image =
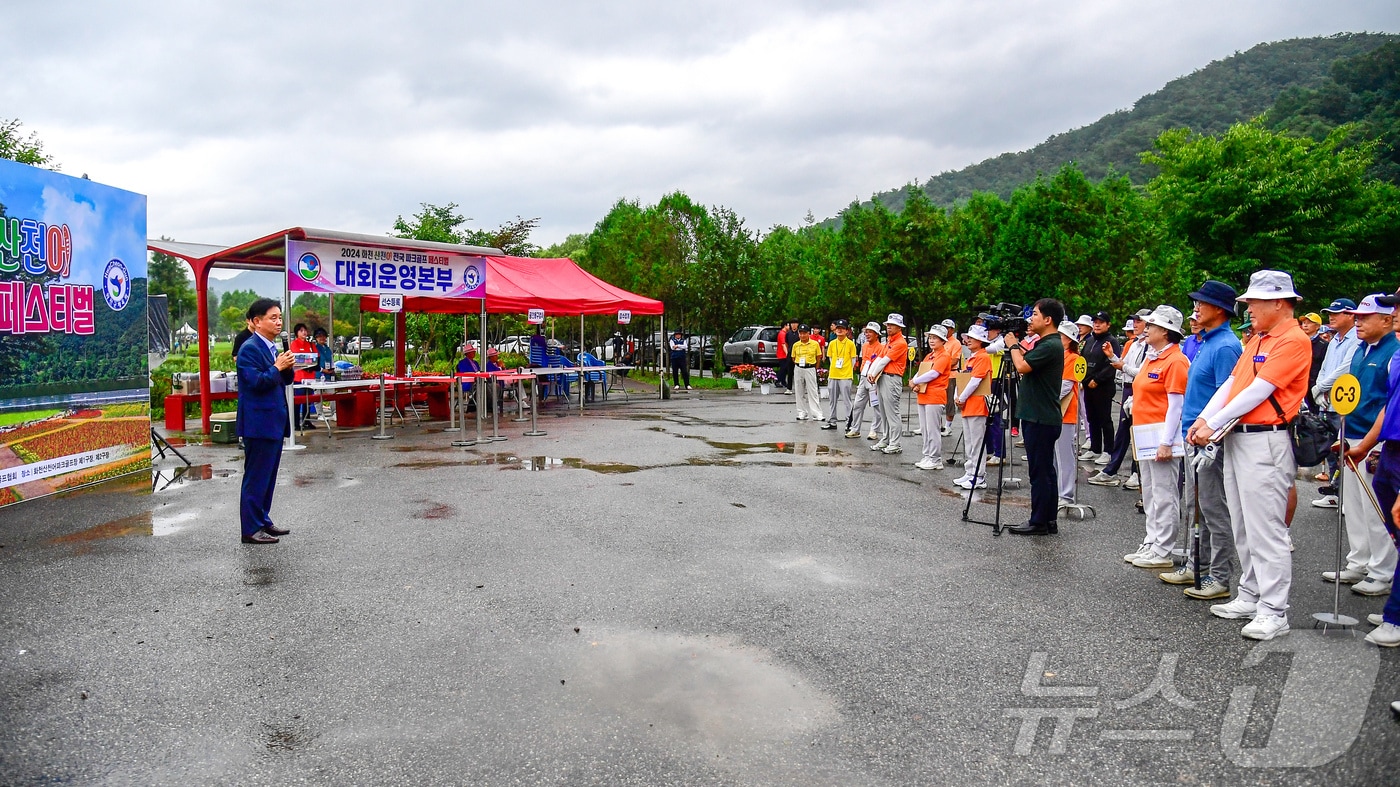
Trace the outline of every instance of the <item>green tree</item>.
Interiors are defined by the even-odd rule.
[[[58,170],[58,166],[53,164],[53,157],[43,152],[43,143],[39,140],[37,132],[31,132],[27,137],[23,136],[21,129],[21,121],[17,119],[0,119],[0,159],[6,159],[33,166]]]
[[[174,330],[186,321],[193,320],[196,313],[196,297],[190,277],[188,265],[178,258],[159,252],[151,252],[148,268],[148,287],[151,294],[167,296],[169,312]],[[161,240],[173,240],[162,235]]]

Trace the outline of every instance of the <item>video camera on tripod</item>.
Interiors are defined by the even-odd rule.
[[[1024,306],[1006,302],[996,304],[979,307],[978,319],[982,320],[985,327],[990,330],[998,330],[1004,333],[1012,333],[1019,337],[1025,336],[1029,330],[1028,323],[1029,312]]]

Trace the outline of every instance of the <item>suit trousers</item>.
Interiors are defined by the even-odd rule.
[[[1096,454],[1111,450],[1114,436],[1112,409],[1114,394],[1113,384],[1100,384],[1094,388],[1085,387],[1084,400],[1089,428],[1090,450]]]
[[[848,429],[862,432],[865,408],[868,404],[872,409],[872,429],[878,434],[883,434],[883,416],[880,404],[878,404],[878,392],[875,385],[869,382],[867,378],[861,377],[848,419]]]
[[[1146,460],[1139,463],[1145,518],[1145,537],[1143,543],[1150,545],[1152,556],[1161,557],[1170,555],[1174,547],[1180,515],[1180,460],[1175,458],[1168,461]]]
[[[828,383],[829,397],[829,410],[827,422],[834,425],[839,423],[848,418],[851,411],[852,379],[829,379]],[[841,414],[843,410],[845,414]]]
[[[821,413],[818,384],[815,367],[798,367],[794,368],[793,388],[798,418],[802,419],[807,418],[814,420],[821,420]]]
[[[1366,490],[1372,483],[1371,475],[1367,472],[1365,462],[1357,464],[1357,472],[1353,472],[1349,464],[1342,472],[1342,498],[1349,549],[1346,560],[1347,569],[1365,572],[1369,580],[1381,583],[1390,583],[1396,572],[1398,553],[1390,537],[1384,522],[1368,498]]]
[[[1028,523],[1034,526],[1047,526],[1056,523],[1058,510],[1055,456],[1055,446],[1062,429],[1062,424],[1046,424],[1022,419],[1020,428],[1024,439],[1027,456],[1027,468],[1030,491],[1031,509]]]
[[[1227,587],[1234,572],[1233,564],[1236,556],[1230,511],[1226,498],[1224,484],[1224,463],[1223,452],[1217,452],[1215,460],[1202,467],[1196,474],[1196,504],[1199,508],[1202,522],[1201,535],[1201,564],[1209,567],[1209,576]],[[1195,454],[1188,452],[1188,459]]]
[[[1288,609],[1288,596],[1291,588],[1292,568],[1285,517],[1289,494],[1297,474],[1289,434],[1285,430],[1259,433],[1234,432],[1224,438],[1224,485],[1241,572],[1236,597],[1249,602],[1258,602],[1258,614],[1285,615]]]
[[[903,429],[902,413],[900,408],[904,382],[901,374],[882,374],[878,379],[878,390],[884,422],[884,439],[889,447],[899,448]]]
[[[243,440],[245,451],[245,471],[242,483],[240,502],[240,513],[242,536],[250,536],[266,526],[271,525],[270,510],[284,441],[277,439],[250,438],[246,436]]]
[[[1076,458],[1076,447],[1077,424],[1061,424],[1061,432],[1055,443],[1055,459],[1058,483],[1058,497],[1072,502],[1076,500],[1077,465]]]

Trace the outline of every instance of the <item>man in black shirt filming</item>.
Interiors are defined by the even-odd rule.
[[[1055,443],[1061,432],[1060,392],[1064,366],[1064,347],[1056,328],[1064,318],[1064,307],[1058,300],[1046,298],[1036,302],[1029,320],[1029,335],[1019,343],[1008,337],[1010,359],[1021,378],[1017,391],[1016,416],[1020,421],[1027,457],[1031,504],[1029,522],[1008,528],[1011,533],[1025,535],[1043,535],[1057,533],[1057,474],[1054,455]]]

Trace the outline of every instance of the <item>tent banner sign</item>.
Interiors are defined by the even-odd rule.
[[[288,291],[295,292],[339,293],[368,295],[397,294],[425,297],[479,299],[485,297],[486,257],[433,250],[406,249],[288,240],[286,253]]]
[[[392,294],[384,293],[379,295],[379,309],[383,312],[398,312],[403,310],[404,302],[404,297],[400,294]]]
[[[617,317],[618,323],[625,325],[630,324],[632,316],[631,310],[619,310]]]
[[[534,325],[542,324],[545,320],[545,310],[538,308],[530,308],[527,313],[527,323]]]
[[[147,353],[147,205],[146,196],[6,160],[0,160],[0,507],[132,473],[150,470],[150,384]]]

